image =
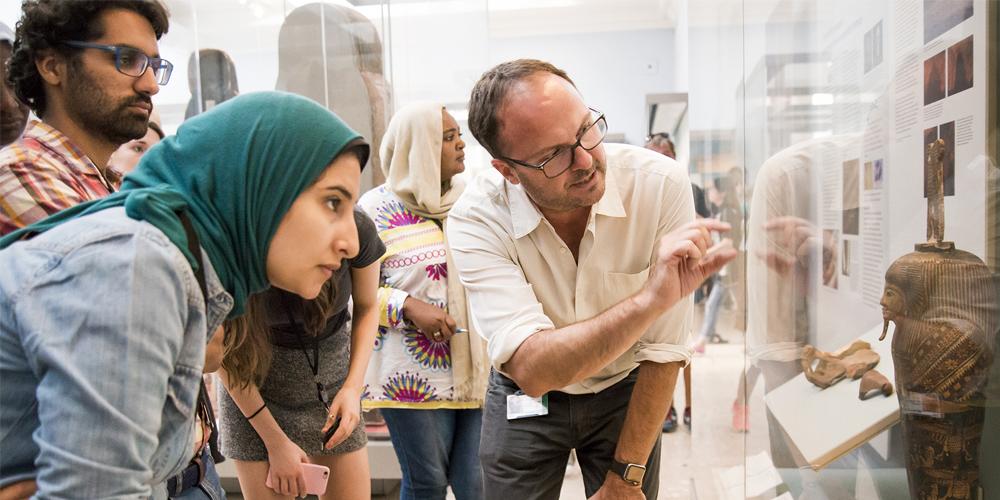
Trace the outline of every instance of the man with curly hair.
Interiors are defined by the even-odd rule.
[[[23,3],[6,77],[20,101],[28,105],[41,120],[28,123],[21,138],[0,150],[0,235],[6,234],[80,202],[108,195],[116,187],[108,179],[106,168],[109,157],[120,145],[145,134],[152,109],[152,98],[169,79],[172,65],[159,57],[158,41],[168,28],[168,13],[159,0],[28,0]]]

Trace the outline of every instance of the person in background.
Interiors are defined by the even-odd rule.
[[[675,146],[669,134],[664,132],[658,132],[648,136],[645,146],[646,148],[660,153],[673,159],[676,159],[676,153]]]
[[[576,450],[587,496],[594,499],[655,497],[658,489],[660,428],[669,406],[679,370],[689,361],[688,337],[692,310],[689,294],[736,253],[724,244],[712,248],[710,233],[728,228],[715,220],[695,220],[690,183],[684,168],[664,155],[627,145],[602,145],[608,127],[604,114],[588,106],[566,73],[544,61],[523,59],[503,63],[485,72],[472,91],[469,116],[471,131],[492,157],[497,174],[477,176],[451,210],[447,235],[479,331],[488,341],[488,352],[493,369],[483,410],[483,434],[480,451],[486,499],[555,498],[559,493],[570,451]]]
[[[17,140],[23,132],[28,116],[28,107],[18,99],[7,80],[7,63],[11,57],[14,39],[14,33],[6,24],[0,23],[0,148]]]
[[[714,192],[718,193],[718,218],[733,228],[730,235],[736,247],[741,249],[743,234],[743,217],[742,205],[737,191],[742,179],[740,170],[734,168],[726,178],[717,177],[713,179]],[[729,291],[729,286],[738,286],[733,281],[731,264],[712,277],[713,282],[706,306],[705,314],[700,333],[692,348],[696,353],[704,353],[706,344],[710,342],[717,343],[727,343],[716,331],[716,326],[721,309],[723,300]]]
[[[375,340],[378,317],[376,298],[380,257],[386,252],[371,220],[355,206],[353,215],[357,229],[358,248],[331,274],[317,299],[308,302],[289,292],[273,287],[250,298],[246,315],[226,322],[223,367],[219,372],[225,390],[218,391],[223,454],[235,460],[241,491],[248,499],[306,496],[302,463],[322,464],[331,470],[323,499],[368,500],[371,496],[367,441],[360,409],[365,374]],[[324,441],[324,432],[334,427],[332,436]],[[271,487],[265,484],[270,475]]]
[[[108,176],[114,185],[120,185],[122,178],[134,169],[143,155],[153,146],[161,141],[165,136],[160,124],[158,113],[154,110],[149,120],[147,133],[142,137],[123,144],[113,153],[108,162]]]
[[[672,159],[676,159],[676,150],[669,133],[659,132],[648,136],[645,146],[646,148],[660,153]],[[683,373],[685,396],[685,406],[683,414],[683,422],[690,430],[692,415],[692,368],[690,363],[683,368]],[[691,184],[695,206],[696,217],[701,218],[708,217],[704,193],[702,189],[692,182]],[[663,432],[670,433],[676,431],[678,424],[678,414],[672,401],[662,427]],[[699,295],[704,287],[699,287],[695,291],[695,303],[701,302]]]
[[[194,425],[207,340],[225,318],[242,315],[247,297],[273,284],[309,300],[317,296],[333,269],[357,252],[357,232],[351,208],[359,190],[361,165],[367,160],[368,145],[336,116],[308,99],[283,93],[263,92],[240,97],[185,123],[146,156],[116,194],[72,207],[0,240],[0,371],[5,378],[0,390],[0,486],[34,478],[40,498],[220,498],[223,492],[205,489],[200,476],[214,474],[211,468],[193,473],[196,486],[178,495],[167,479],[188,467],[198,428]],[[206,446],[196,454],[208,457]]]
[[[107,161],[121,144],[146,135],[153,97],[169,80],[173,65],[159,57],[158,41],[168,28],[167,12],[159,0],[26,0],[23,4],[7,76],[19,100],[29,106],[41,120],[29,122],[21,138],[0,150],[0,235],[11,232],[78,203],[106,196],[116,189],[108,178]]]
[[[374,356],[366,380],[365,407],[381,409],[402,471],[401,499],[444,499],[449,485],[457,500],[476,500],[483,497],[482,474],[478,455],[488,363],[483,340],[475,332],[465,305],[465,293],[451,260],[451,251],[444,231],[452,205],[466,186],[456,175],[464,171],[464,144],[459,126],[453,116],[439,103],[420,102],[403,107],[392,117],[381,146],[386,183],[365,194],[359,204],[372,218],[389,251],[382,261],[379,295],[380,325]]]

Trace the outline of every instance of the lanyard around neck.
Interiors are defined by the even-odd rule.
[[[313,337],[312,348],[312,359],[307,351],[303,337],[303,329],[292,313],[287,294],[281,293],[281,300],[287,319],[294,331],[301,350],[312,373],[317,392],[317,399],[329,410],[325,385],[320,380],[318,375],[319,371],[319,341],[318,337]]]

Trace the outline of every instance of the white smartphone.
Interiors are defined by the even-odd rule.
[[[327,484],[329,477],[329,468],[325,466],[307,463],[302,463],[301,466],[305,482],[306,494],[317,495],[325,494]],[[265,482],[265,486],[272,488],[272,476],[269,469],[268,475]]]

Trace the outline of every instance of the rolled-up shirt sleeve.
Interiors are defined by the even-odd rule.
[[[466,289],[470,308],[480,335],[486,339],[488,352],[492,366],[499,371],[524,341],[536,332],[555,328],[552,320],[546,316],[533,290],[520,267],[515,261],[512,242],[496,227],[497,223],[486,218],[470,202],[455,206],[449,216],[447,230],[449,246],[462,283]]]

